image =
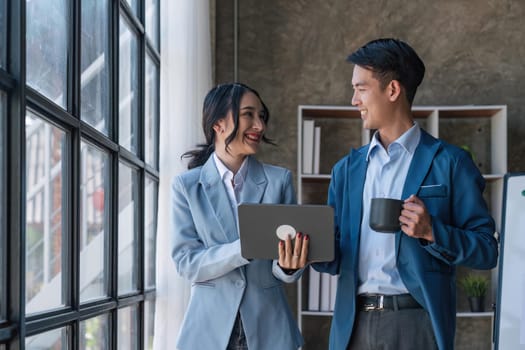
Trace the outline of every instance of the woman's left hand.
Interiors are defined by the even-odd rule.
[[[298,232],[293,243],[289,236],[285,241],[279,241],[279,265],[282,269],[289,270],[296,270],[304,268],[307,264],[308,251],[309,239],[308,235]]]

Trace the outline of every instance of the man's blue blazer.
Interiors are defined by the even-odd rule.
[[[402,200],[414,194],[423,201],[432,219],[432,226],[435,242],[431,244],[425,241],[412,238],[400,231],[396,233],[396,264],[402,279],[411,294],[429,313],[439,349],[453,349],[456,323],[456,264],[476,269],[491,269],[497,265],[498,247],[494,237],[495,225],[482,195],[485,185],[484,179],[467,152],[433,137],[422,130],[421,138],[412,160],[403,189]],[[328,203],[335,208],[336,256],[334,262],[314,265],[317,270],[339,275],[338,287],[330,337],[330,349],[339,350],[345,349],[350,339],[356,313],[356,293],[358,285],[358,258],[362,207],[362,198],[367,166],[366,157],[368,149],[368,145],[353,151],[334,166],[329,190]]]

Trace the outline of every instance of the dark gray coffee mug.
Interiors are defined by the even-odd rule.
[[[378,232],[389,233],[394,233],[400,230],[400,224],[399,219],[404,201],[390,198],[372,198],[371,200],[369,225],[374,230]]]

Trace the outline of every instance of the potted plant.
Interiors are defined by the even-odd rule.
[[[479,275],[473,275],[471,274],[464,277],[459,281],[460,285],[468,297],[470,308],[472,312],[484,312],[484,299],[488,286],[488,280],[486,277]]]

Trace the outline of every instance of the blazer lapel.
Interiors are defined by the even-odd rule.
[[[441,142],[430,135],[421,128],[421,139],[416,149],[407,174],[401,199],[406,199],[412,194],[417,195],[418,191],[430,169],[434,158],[441,145]],[[399,255],[400,240],[402,235],[399,231],[396,237],[396,255]]]
[[[421,138],[419,144],[416,149],[408,171],[403,190],[402,199],[408,198],[412,194],[417,194],[419,188],[423,182],[432,164],[432,162],[436,153],[440,147],[440,141],[434,138],[421,129]]]
[[[217,220],[220,224],[219,226],[228,242],[238,239],[237,225],[235,217],[236,217],[231,207],[229,198],[219,173],[214,163],[212,155],[203,166],[200,177],[200,181],[203,187],[204,193],[212,209]]]
[[[350,233],[351,237],[350,238],[352,246],[352,255],[354,258],[354,263],[357,262],[360,237],[360,230],[363,206],[362,203],[362,199],[367,168],[366,155],[368,151],[368,146],[352,151],[350,158],[349,170],[348,174],[351,174],[348,189],[350,193],[349,198],[360,198],[350,205],[349,204],[350,212],[350,218],[351,226]],[[342,196],[345,194],[339,194]]]
[[[263,165],[252,157],[248,157],[248,167],[245,180],[243,185],[244,187],[241,192],[240,203],[261,203],[267,184],[267,180],[264,171]]]

